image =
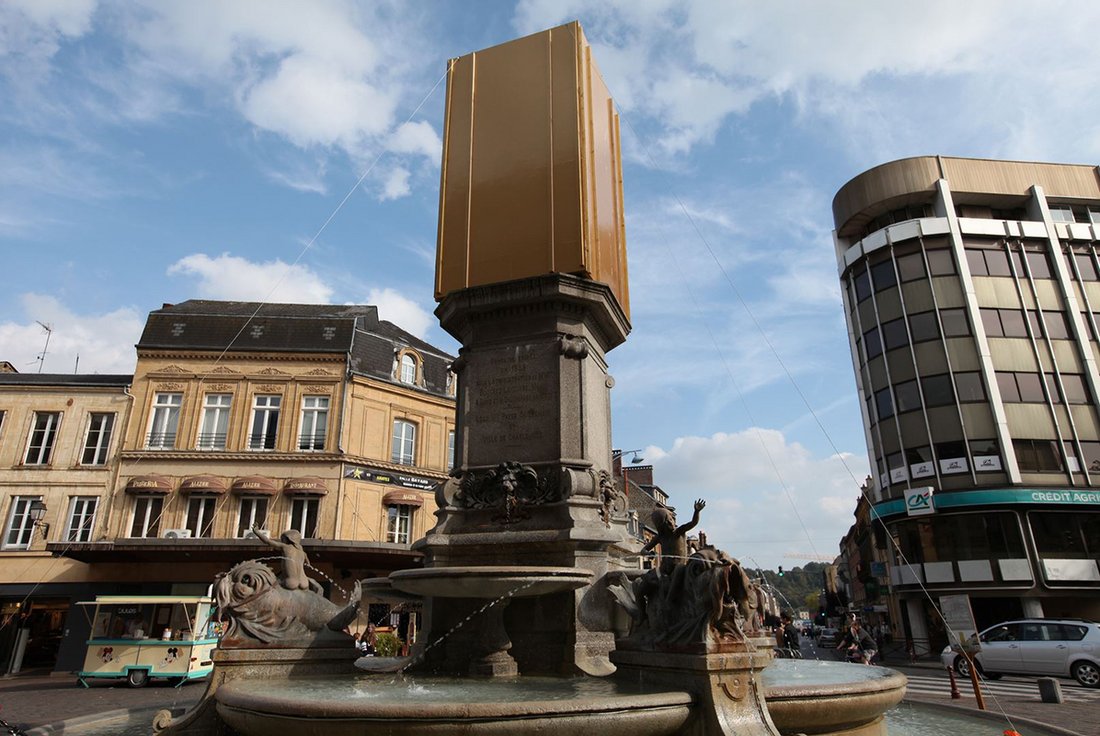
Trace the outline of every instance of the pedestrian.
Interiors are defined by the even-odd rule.
[[[797,628],[794,626],[790,612],[785,611],[780,614],[781,626],[779,638],[781,649],[787,657],[794,658],[800,656],[800,637]]]

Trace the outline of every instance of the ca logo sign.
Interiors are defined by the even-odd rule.
[[[934,513],[933,500],[933,488],[920,488],[911,490],[906,496],[906,510],[908,515],[921,515]]]

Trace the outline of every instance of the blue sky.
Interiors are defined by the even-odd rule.
[[[54,326],[45,371],[80,371],[129,372],[144,315],[164,303],[200,298],[377,303],[384,317],[449,350],[456,348],[431,317],[442,110],[446,59],[577,18],[581,21],[622,114],[633,335],[611,355],[615,445],[639,449],[681,509],[697,496],[709,499],[703,524],[712,539],[753,565],[801,564],[787,553],[832,554],[847,527],[867,462],[833,258],[830,199],[844,182],[869,167],[901,157],[930,154],[1093,163],[1100,148],[1095,33],[1100,7],[1084,3],[972,2],[581,2],[570,0],[503,2],[112,2],[108,0],[4,0],[0,12],[0,246],[9,286],[0,293],[0,357],[30,372],[45,337],[37,320]],[[315,239],[346,194],[348,200]]]

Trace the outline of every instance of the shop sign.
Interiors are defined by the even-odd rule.
[[[439,481],[435,479],[427,478],[404,474],[379,472],[356,466],[347,466],[343,477],[355,480],[361,480],[386,485],[390,485],[428,491],[433,490]]]
[[[974,456],[974,467],[977,472],[985,472],[998,471],[1002,470],[1002,465],[1000,456],[996,455],[990,455],[986,456]]]
[[[910,476],[915,479],[919,478],[932,476],[935,474],[933,462],[922,462],[924,463],[915,464],[910,466]]]
[[[907,470],[903,467],[899,468],[892,468],[890,471],[890,479],[892,483],[903,482],[908,479]]]
[[[939,600],[941,613],[942,613],[952,649],[956,651],[963,650],[971,654],[980,651],[978,633],[974,619],[968,594],[941,596]]]
[[[934,490],[930,487],[910,489],[905,496],[905,503],[907,515],[912,516],[926,515],[933,514],[935,510],[933,498]]]
[[[942,474],[952,474],[963,473],[968,470],[967,460],[964,456],[959,458],[940,459],[940,469]]]

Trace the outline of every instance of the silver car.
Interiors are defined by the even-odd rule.
[[[1001,623],[980,632],[981,648],[975,659],[983,677],[994,679],[1002,674],[1019,674],[1072,677],[1085,687],[1100,687],[1100,624],[1079,619],[1023,619]],[[969,666],[965,657],[947,646],[941,654],[941,661],[945,667],[952,667],[962,676],[969,677]]]

